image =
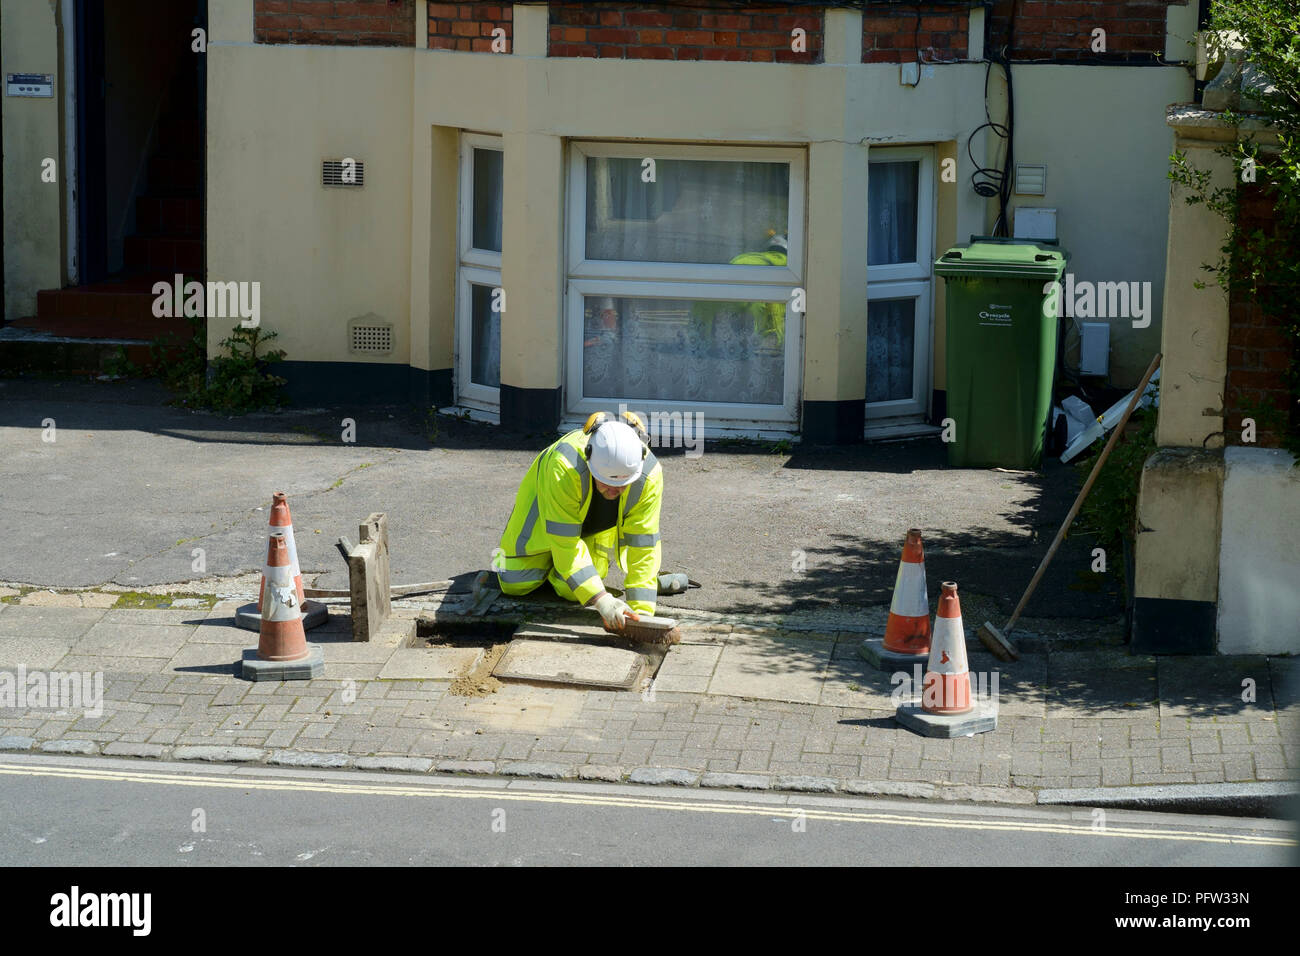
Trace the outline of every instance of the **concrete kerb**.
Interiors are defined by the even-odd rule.
[[[441,761],[397,755],[373,755],[352,757],[347,754],[293,749],[269,749],[221,745],[98,745],[93,741],[47,741],[33,752],[62,755],[126,757],[149,761],[188,761],[232,765],[262,765],[282,768],[335,769],[451,777],[548,780],[630,783],[659,788],[731,791],[764,791],[776,793],[887,796],[950,802],[1033,805],[1035,801],[1034,791],[1025,788],[870,781],[779,774],[704,772],[668,767],[624,767],[585,764],[572,766],[528,761]],[[12,736],[0,738],[0,750],[32,753],[36,740]]]
[[[1037,792],[1038,805],[1074,805],[1087,807],[1158,811],[1283,819],[1294,817],[1300,806],[1300,782],[1285,781],[1212,784],[1154,785],[1099,788],[1045,789]]]
[[[172,760],[241,765],[257,764],[285,768],[338,769],[436,776],[512,779],[555,780],[637,784],[659,788],[811,794],[828,793],[868,797],[894,797],[949,803],[1008,805],[1065,805],[1287,819],[1300,805],[1300,782],[1283,782],[1032,790],[1027,788],[791,776],[782,774],[701,772],[669,767],[624,768],[606,765],[567,765],[521,761],[440,761],[396,755],[349,756],[345,754],[291,749],[268,750],[260,748],[211,745],[165,747],[157,745],[138,746],[100,745],[92,741],[47,741],[37,746],[35,739],[16,736],[0,737],[0,751],[58,755],[129,757],[149,761]]]

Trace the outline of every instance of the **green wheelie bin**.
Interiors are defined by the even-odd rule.
[[[948,461],[951,466],[1035,469],[1040,466],[1051,407],[1060,305],[1059,285],[1069,254],[1054,244],[1033,240],[972,236],[969,244],[952,247],[935,262],[935,272],[946,281],[946,323],[947,395]]]

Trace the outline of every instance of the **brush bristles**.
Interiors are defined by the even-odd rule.
[[[983,626],[979,628],[977,635],[983,645],[998,659],[1004,661],[1019,660],[1019,655],[1014,646],[988,621]]]

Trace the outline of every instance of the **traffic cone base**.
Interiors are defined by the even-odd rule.
[[[944,582],[934,625],[926,674],[923,681],[920,703],[908,702],[897,709],[896,718],[903,726],[929,737],[948,738],[964,736],[995,729],[997,722],[997,695],[972,700],[971,683],[956,583]]]
[[[287,546],[283,535],[273,534],[270,538],[261,604],[262,617],[256,656],[245,655],[243,670],[245,677],[253,680],[276,679],[304,679],[323,675],[323,653],[319,647],[312,649],[306,641],[298,598],[291,574]]]

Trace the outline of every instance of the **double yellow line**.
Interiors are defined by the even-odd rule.
[[[254,776],[214,775],[0,763],[0,775],[50,777],[94,781],[250,790],[307,792],[395,797],[434,797],[538,803],[609,808],[715,813],[824,821],[980,831],[1036,833],[1257,846],[1294,847],[1297,840],[1284,836],[1215,833],[1206,831],[1107,825],[1098,829],[1089,824],[1056,821],[1050,822],[981,820],[953,817],[770,804],[750,804],[719,801],[573,791],[552,792],[430,784],[417,786]]]

